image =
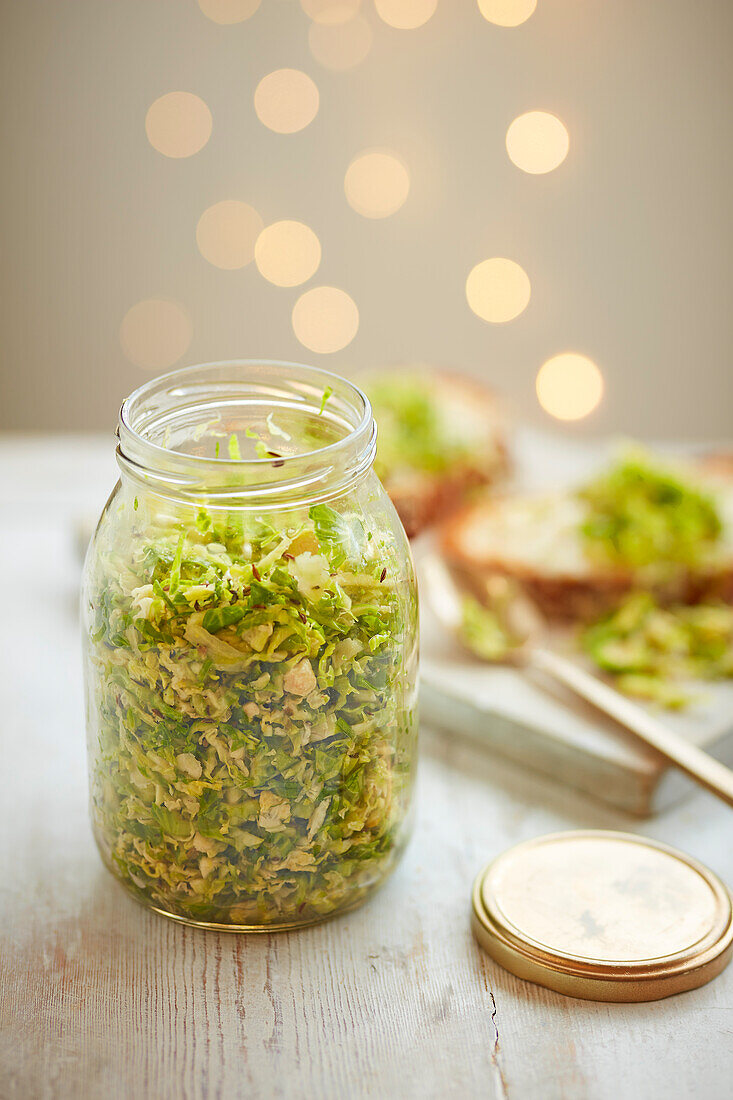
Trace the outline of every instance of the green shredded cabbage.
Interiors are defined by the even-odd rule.
[[[514,648],[519,644],[519,640],[510,633],[497,610],[482,604],[473,597],[463,594],[461,601],[461,621],[459,631],[460,640],[469,651],[481,660],[491,661],[504,661]]]
[[[387,536],[369,540],[358,517],[321,504],[311,508],[307,520],[284,522],[280,530],[263,521],[218,520],[203,508],[191,524],[153,514],[140,496],[128,547],[100,543],[90,585],[90,711],[92,812],[97,840],[107,864],[142,901],[185,919],[218,924],[258,925],[300,923],[355,904],[390,870],[405,839],[414,752],[414,602],[404,581],[404,564]]]
[[[685,687],[685,680],[718,680],[733,677],[733,607],[725,604],[706,604],[662,607],[647,592],[637,592],[625,599],[619,607],[582,632],[581,647],[603,671],[614,677],[618,687],[626,693],[670,707],[683,707],[691,701],[691,695]]]
[[[642,454],[631,454],[581,490],[580,496],[589,506],[589,515],[583,526],[583,534],[590,554],[604,561],[630,568],[699,565],[708,560],[722,534],[722,523],[713,498],[693,484],[688,484],[676,473],[653,464]]]
[[[445,471],[459,458],[465,457],[459,440],[446,438],[432,392],[416,375],[400,372],[389,375],[375,377],[366,387],[379,428],[377,456],[374,469],[382,480],[396,469],[406,467],[433,474]]]

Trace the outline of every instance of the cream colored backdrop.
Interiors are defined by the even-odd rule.
[[[228,25],[214,21],[258,6],[255,0],[207,0],[176,0],[3,0],[0,52],[3,116],[0,427],[13,429],[110,428],[121,398],[152,372],[127,358],[183,364],[228,357],[267,357],[314,361],[344,373],[372,363],[419,360],[464,367],[504,390],[518,414],[536,423],[552,423],[537,401],[534,379],[542,362],[561,351],[581,352],[598,364],[606,386],[600,406],[570,431],[720,437],[730,433],[733,393],[731,378],[733,3],[723,0],[538,0],[535,12],[518,27],[501,27],[481,16],[476,0],[440,0],[432,17],[412,30],[388,25],[427,6],[423,0],[364,0],[354,23],[318,30],[298,0],[263,0],[251,17]],[[258,227],[289,218],[312,228],[323,250],[319,269],[306,283],[285,289],[266,281],[254,261],[228,271],[204,259],[196,240],[203,211],[226,199],[248,204],[238,230],[202,222],[200,246],[229,263],[248,259]],[[343,178],[354,157],[374,147],[392,152],[409,174],[408,198],[390,217],[368,218],[347,203]],[[195,156],[169,157],[154,149],[146,135],[146,115],[154,101],[174,90],[196,94],[211,112],[211,137]],[[358,309],[358,331],[343,348],[327,354],[302,346],[290,318],[299,296],[323,285],[345,291]],[[519,263],[532,285],[528,306],[512,321],[489,324],[468,308],[465,280],[475,265],[495,256]],[[267,74],[285,68],[307,73],[319,91],[315,118],[297,133],[273,133],[255,113],[254,90]],[[569,133],[569,155],[548,174],[527,174],[510,161],[504,140],[512,119],[534,109],[557,115]],[[297,322],[307,343],[340,343],[353,331],[357,315],[344,297],[316,298],[301,303]],[[351,15],[357,0],[316,0],[303,2],[320,19]],[[365,58],[345,72],[326,67],[349,58],[368,48]],[[163,139],[193,141],[185,125],[176,136],[163,118]],[[310,83],[295,99],[307,115]],[[137,302],[163,301],[148,318]]]

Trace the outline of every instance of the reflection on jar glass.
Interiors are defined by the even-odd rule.
[[[246,931],[297,927],[358,905],[392,870],[408,838],[416,749],[417,605],[409,547],[393,507],[372,469],[376,433],[369,403],[355,386],[325,371],[290,364],[239,362],[192,368],[160,377],[137,390],[121,407],[117,454],[122,476],[103,513],[87,557],[83,594],[91,810],[95,835],[106,866],[139,900],[167,916],[198,925]]]

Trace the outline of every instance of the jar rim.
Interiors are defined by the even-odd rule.
[[[322,493],[337,488],[339,492],[370,471],[376,448],[376,428],[369,399],[357,385],[332,371],[293,362],[262,359],[237,359],[210,362],[182,368],[159,375],[134,390],[123,402],[119,412],[117,458],[121,469],[136,480],[174,496],[220,495],[227,499],[254,497],[293,498],[321,482]],[[248,395],[260,405],[265,404],[269,393],[281,406],[326,416],[326,420],[344,430],[340,438],[303,452],[263,457],[212,457],[163,446],[150,437],[152,430],[167,421],[169,426],[203,400],[210,413]]]

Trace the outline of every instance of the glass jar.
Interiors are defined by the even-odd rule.
[[[393,507],[372,469],[377,433],[368,400],[354,385],[325,371],[292,364],[241,361],[190,368],[155,378],[126,399],[119,417],[117,457],[122,475],[104,510],[87,556],[82,594],[91,806],[94,834],[106,866],[140,901],[161,914],[197,926],[242,931],[294,928],[354,907],[393,869],[408,838],[416,752],[417,603],[410,549]]]

